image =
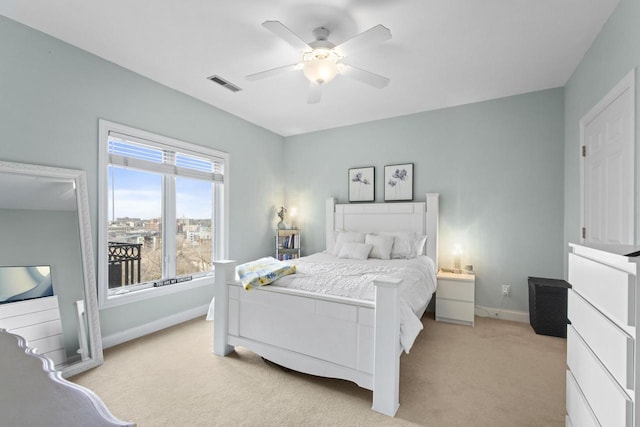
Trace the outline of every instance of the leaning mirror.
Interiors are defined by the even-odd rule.
[[[103,356],[99,322],[86,176],[83,171],[0,161],[0,274],[0,327],[24,337],[30,347],[36,347],[39,353],[48,355],[66,378],[102,364]]]

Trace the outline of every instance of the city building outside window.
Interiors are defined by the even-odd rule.
[[[99,300],[102,307],[120,304],[199,286],[212,286],[212,261],[226,258],[227,244],[227,194],[225,180],[229,159],[226,153],[101,120],[100,133],[99,273]]]

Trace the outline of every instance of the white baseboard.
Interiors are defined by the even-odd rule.
[[[495,308],[480,306],[475,306],[475,315],[481,317],[488,317],[505,320],[515,321],[525,323],[529,323],[530,321],[528,312],[517,311],[513,310],[508,310],[501,308]]]
[[[102,337],[103,348],[108,348],[161,330],[207,314],[209,307],[209,303],[159,319],[149,323]]]

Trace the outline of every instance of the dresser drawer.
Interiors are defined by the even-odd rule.
[[[474,296],[475,286],[474,282],[449,280],[443,279],[438,279],[437,296],[441,298],[453,299],[463,301],[474,302]]]
[[[572,326],[567,327],[567,364],[585,398],[589,403],[593,412],[603,426],[619,426],[632,427],[633,405],[631,400],[606,370]]]
[[[574,290],[615,322],[622,326],[635,326],[635,276],[626,272],[586,258],[570,253],[568,259],[568,280]]]
[[[451,300],[448,299],[436,298],[436,320],[446,319],[472,323],[474,322],[474,305],[472,302]]]
[[[594,427],[601,427],[594,415],[585,398],[578,386],[573,376],[570,371],[566,371],[566,409],[568,416],[568,421],[567,426]]]
[[[622,387],[629,389],[634,389],[634,339],[627,334],[575,292],[569,289],[568,300],[568,316],[574,328]]]

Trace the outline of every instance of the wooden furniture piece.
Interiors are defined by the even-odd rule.
[[[640,349],[638,345],[636,312],[640,295],[637,288],[638,259],[622,255],[632,252],[634,248],[609,246],[605,249],[598,249],[571,243],[568,259],[568,281],[572,287],[568,292],[568,318],[571,323],[567,329],[566,426],[635,426],[640,420],[638,397]]]
[[[56,371],[51,360],[27,347],[24,338],[0,329],[0,376],[2,383],[0,390],[0,404],[1,424],[9,426],[83,426],[101,427],[114,426],[133,426],[136,424],[120,421],[111,414],[99,397],[89,390],[76,384],[66,381],[58,370]]]
[[[301,249],[300,239],[301,235],[300,229],[276,229],[275,246],[275,258],[279,260],[286,260],[298,258],[300,257]]]
[[[441,321],[466,325],[474,326],[475,298],[475,275],[471,274],[457,273],[439,271],[437,275],[436,308],[436,320]]]
[[[309,374],[350,380],[362,387],[373,391],[373,410],[394,416],[399,406],[400,310],[398,291],[400,280],[374,281],[376,288],[375,301],[367,301],[268,286],[245,291],[235,279],[235,264],[232,260],[215,262],[215,283],[214,352],[222,357],[233,351],[235,346],[242,346],[282,366]],[[336,204],[334,199],[327,200],[327,247],[333,247],[333,230],[360,231],[414,231],[428,235],[426,253],[437,265],[439,194],[431,193],[426,195],[426,202],[406,203]]]

